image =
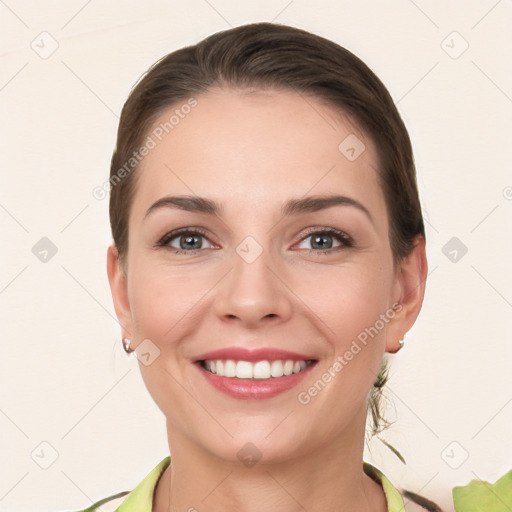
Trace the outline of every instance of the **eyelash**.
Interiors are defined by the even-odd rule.
[[[327,235],[332,236],[340,242],[342,246],[331,248],[326,250],[314,249],[303,249],[310,253],[321,254],[325,254],[346,248],[350,248],[354,246],[354,241],[349,235],[342,231],[332,228],[313,228],[298,242],[300,243],[314,235]],[[156,245],[157,248],[165,248],[170,250],[177,254],[194,254],[204,249],[187,250],[177,249],[168,245],[172,240],[184,235],[200,235],[208,240],[207,232],[199,228],[183,228],[168,233],[159,240]]]
[[[157,242],[157,247],[164,248],[168,249],[172,251],[176,254],[187,254],[189,255],[194,254],[202,249],[191,250],[185,251],[187,250],[177,249],[168,245],[172,240],[180,236],[187,235],[200,235],[203,237],[208,239],[207,233],[203,230],[199,228],[181,228],[183,229],[176,230],[166,234]]]
[[[329,249],[324,250],[316,249],[305,249],[310,253],[321,254],[325,254],[330,253],[348,248],[354,247],[354,240],[346,233],[342,231],[338,230],[334,228],[312,228],[308,231],[307,235],[302,238],[299,243],[314,235],[327,235],[331,236],[341,243],[340,247],[336,247]]]

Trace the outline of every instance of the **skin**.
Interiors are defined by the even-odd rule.
[[[378,159],[373,143],[347,119],[317,99],[286,91],[214,89],[196,97],[198,104],[143,160],[138,170],[136,191],[129,217],[129,244],[125,268],[120,265],[115,245],[108,249],[108,274],[117,316],[134,348],[148,338],[161,353],[150,365],[138,364],[149,392],[165,416],[172,464],[161,476],[154,495],[153,510],[264,511],[387,511],[383,489],[363,472],[362,459],[368,394],[378,372],[384,352],[397,352],[400,338],[411,328],[420,310],[427,270],[424,239],[418,236],[413,252],[400,264],[395,266],[389,242],[389,222],[384,197],[377,180]],[[319,362],[297,387],[265,400],[239,400],[220,393],[205,380],[192,361],[203,352],[232,346],[280,348],[306,354]],[[296,397],[318,380],[360,334],[396,303],[401,303],[401,311],[305,406]],[[280,210],[288,199],[338,194],[360,201],[372,217],[348,204],[283,217]],[[162,207],[145,216],[152,203],[167,195],[201,196],[220,203],[223,211],[215,215]],[[166,248],[156,245],[165,234],[182,227],[200,227],[207,233],[199,250],[177,255],[180,237],[171,240]],[[328,228],[340,229],[355,240],[352,248],[331,237],[333,247],[322,252],[310,234]],[[337,148],[350,133],[365,143],[365,152],[351,162]],[[248,235],[263,248],[260,257],[248,264],[235,250]],[[262,454],[257,464],[249,468],[238,459],[237,452],[250,441]],[[155,124],[166,121],[178,106],[172,105]]]

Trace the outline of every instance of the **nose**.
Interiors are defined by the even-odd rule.
[[[288,320],[292,313],[292,293],[285,284],[283,279],[264,252],[254,261],[249,263],[235,253],[233,259],[233,268],[219,284],[214,303],[215,314],[224,322],[230,322],[249,329],[254,329],[284,322]]]

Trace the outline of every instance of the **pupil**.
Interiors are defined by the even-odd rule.
[[[327,249],[332,247],[332,238],[328,235],[317,235],[313,237],[313,242],[312,244],[313,248]]]
[[[200,237],[196,235],[189,235],[185,236],[182,236],[180,240],[180,247],[183,249],[197,249],[201,248],[202,243]]]

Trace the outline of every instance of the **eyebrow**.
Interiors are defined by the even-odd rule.
[[[281,210],[283,216],[290,216],[305,213],[314,212],[336,206],[349,206],[357,208],[365,214],[373,224],[373,219],[368,209],[360,202],[348,196],[336,195],[318,195],[295,199],[291,199],[284,204]],[[206,198],[195,196],[165,196],[153,203],[146,212],[145,218],[155,211],[161,208],[172,208],[186,211],[211,215],[220,216],[224,208],[218,203],[212,200]]]

